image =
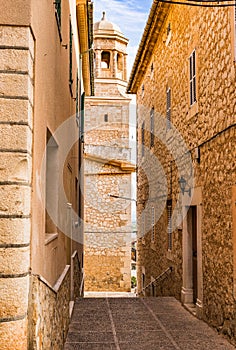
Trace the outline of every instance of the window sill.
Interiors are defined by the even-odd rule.
[[[58,233],[45,233],[45,245],[47,245],[53,241],[58,238]]]
[[[189,111],[187,116],[187,120],[191,119],[193,117],[197,114],[198,114],[198,102],[195,102],[191,107],[190,105]]]

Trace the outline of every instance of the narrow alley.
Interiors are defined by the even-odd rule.
[[[226,339],[219,335],[205,323],[196,318],[183,308],[181,304],[173,297],[145,298],[114,298],[104,297],[102,298],[91,298],[77,299],[74,310],[64,350],[104,350],[108,349],[121,350],[140,350],[144,349],[153,350],[161,349],[172,350],[198,350],[227,350],[234,349],[234,346],[230,345]]]

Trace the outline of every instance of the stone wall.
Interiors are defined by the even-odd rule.
[[[233,262],[234,258],[233,243],[233,212],[232,205],[236,205],[232,201],[232,188],[236,181],[236,173],[235,154],[233,148],[236,143],[236,126],[233,126],[201,147],[201,178],[204,191],[203,204],[203,238],[203,268],[204,290],[204,319],[220,331],[232,338],[236,341],[236,329],[235,318],[236,314],[234,294],[233,271],[234,267]]]
[[[157,294],[173,295],[180,299],[183,291],[191,294],[193,286],[186,273],[187,257],[190,253],[186,244],[189,229],[186,217],[182,224],[176,225],[172,233],[172,248],[168,250],[167,211],[165,201],[172,198],[172,205],[177,214],[173,221],[177,223],[178,216],[183,216],[191,202],[185,203],[186,199],[192,199],[192,206],[196,206],[198,215],[197,220],[198,263],[197,270],[199,284],[197,306],[201,311],[198,315],[229,337],[232,341],[236,341],[235,324],[234,278],[235,260],[233,225],[232,190],[235,185],[235,165],[236,101],[235,92],[236,86],[235,71],[233,8],[215,9],[170,6],[163,9],[163,22],[149,59],[144,62],[144,76],[141,70],[136,73],[141,75],[137,93],[138,111],[138,228],[139,239],[138,246],[138,288],[141,292],[143,275],[145,273],[145,284],[149,283],[169,266],[174,266],[174,272],[171,278],[163,283],[162,288],[157,289]],[[196,102],[190,107],[189,74],[189,55],[196,49]],[[185,171],[182,153],[182,144],[178,145],[177,131],[178,130],[192,161],[192,173]],[[166,128],[166,90],[171,87],[171,129]],[[188,193],[181,194],[178,181],[183,173],[187,182],[187,188],[192,187],[190,198]],[[154,125],[154,145],[150,147],[150,112],[153,107],[155,112]],[[156,237],[152,241],[151,210],[154,205],[156,215],[154,232]],[[142,133],[141,128],[143,121],[145,125],[144,140],[146,149],[142,157]],[[161,164],[160,173],[161,181],[155,170],[155,162]],[[170,24],[171,34],[167,41],[167,29]],[[163,209],[158,213],[158,206]]]
[[[110,197],[109,194],[122,196],[130,198],[130,191],[131,181],[130,174],[121,171],[118,167],[110,166],[105,166],[94,161],[86,160],[85,175],[86,200],[85,203],[85,255],[84,259],[85,269],[85,290],[130,291],[131,231],[131,209],[130,202],[125,200]]]
[[[29,318],[30,322],[29,327],[29,348],[33,350],[42,350],[46,349],[51,350],[63,350],[63,348],[69,325],[70,280],[70,268],[68,265],[54,287],[51,287],[42,277],[31,275],[31,281],[30,292],[31,296],[29,310]]]
[[[32,140],[33,96],[34,41],[29,27],[7,26],[1,25],[0,30],[0,108],[1,112],[0,121],[0,151],[1,157],[0,180],[0,293],[0,337],[2,350],[21,350],[27,348],[27,317],[29,285],[30,246],[31,217],[30,213],[32,164]]]

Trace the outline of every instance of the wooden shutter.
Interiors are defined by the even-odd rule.
[[[191,55],[189,59],[190,69],[190,105],[193,105],[196,101],[196,51],[194,50]]]
[[[141,135],[142,149],[142,156],[144,156],[144,152],[145,138],[145,122],[143,122],[142,125]]]
[[[172,250],[172,200],[168,200],[167,203],[167,226],[168,242],[168,250]]]
[[[154,145],[154,108],[152,108],[150,115],[150,147],[153,147]]]
[[[169,88],[167,88],[166,97],[166,112],[167,126],[167,130],[171,128],[171,89]]]
[[[151,241],[154,242],[155,238],[155,209],[153,206],[151,211],[152,221],[152,228],[151,237]]]

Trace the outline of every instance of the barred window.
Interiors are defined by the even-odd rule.
[[[152,108],[150,114],[150,147],[153,147],[154,145],[154,108]]]
[[[168,131],[171,127],[171,89],[172,88],[168,87],[166,93],[166,115],[167,125],[167,129]]]
[[[193,105],[196,101],[196,51],[194,50],[190,56],[189,60],[190,70],[190,105]]]
[[[172,250],[172,244],[173,246],[172,237],[172,200],[168,200],[167,203],[167,226],[168,242],[168,250]]]

